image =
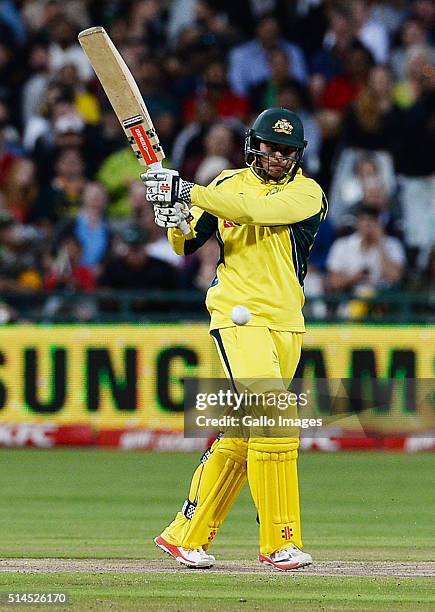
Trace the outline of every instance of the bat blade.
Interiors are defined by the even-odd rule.
[[[124,60],[103,27],[93,27],[80,32],[78,39],[94,70],[122,126],[140,164],[150,166],[161,163],[165,156],[150,116],[137,84]]]

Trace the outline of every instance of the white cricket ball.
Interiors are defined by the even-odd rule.
[[[250,310],[246,307],[242,305],[237,305],[233,307],[231,315],[233,322],[237,325],[243,325],[247,324],[250,320],[252,316]]]

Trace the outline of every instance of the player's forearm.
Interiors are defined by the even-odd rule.
[[[178,228],[173,228],[168,231],[168,239],[174,251],[180,255],[189,255],[193,253],[203,245],[217,230],[217,218],[197,207],[190,208],[191,218],[188,224],[191,233],[185,234]]]
[[[185,244],[187,240],[195,238],[193,231],[186,235],[178,228],[172,228],[168,230],[168,240],[171,246],[175,253],[181,256],[185,256]]]
[[[310,217],[321,210],[321,190],[313,190],[312,194],[305,193],[302,197],[288,193],[255,198],[255,197],[208,189],[197,185],[191,191],[192,203],[204,210],[222,219],[229,219],[242,224],[270,226],[275,225],[296,223]]]

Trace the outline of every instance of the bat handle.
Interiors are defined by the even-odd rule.
[[[191,230],[187,222],[188,221],[183,220],[185,221],[181,222],[179,228],[182,232],[185,235],[190,234]],[[157,171],[163,169],[162,163],[160,162],[156,162],[148,166],[153,170]]]

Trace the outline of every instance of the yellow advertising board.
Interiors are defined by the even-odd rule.
[[[13,326],[0,328],[0,424],[49,422],[59,425],[87,424],[96,430],[133,428],[183,430],[183,378],[195,376],[206,378],[224,377],[218,357],[206,324],[184,324],[168,325],[99,325]],[[401,375],[411,378],[433,378],[435,373],[435,326],[372,326],[344,325],[322,325],[310,327],[305,337],[299,375],[323,378],[343,378],[360,375],[365,372],[379,378]]]

